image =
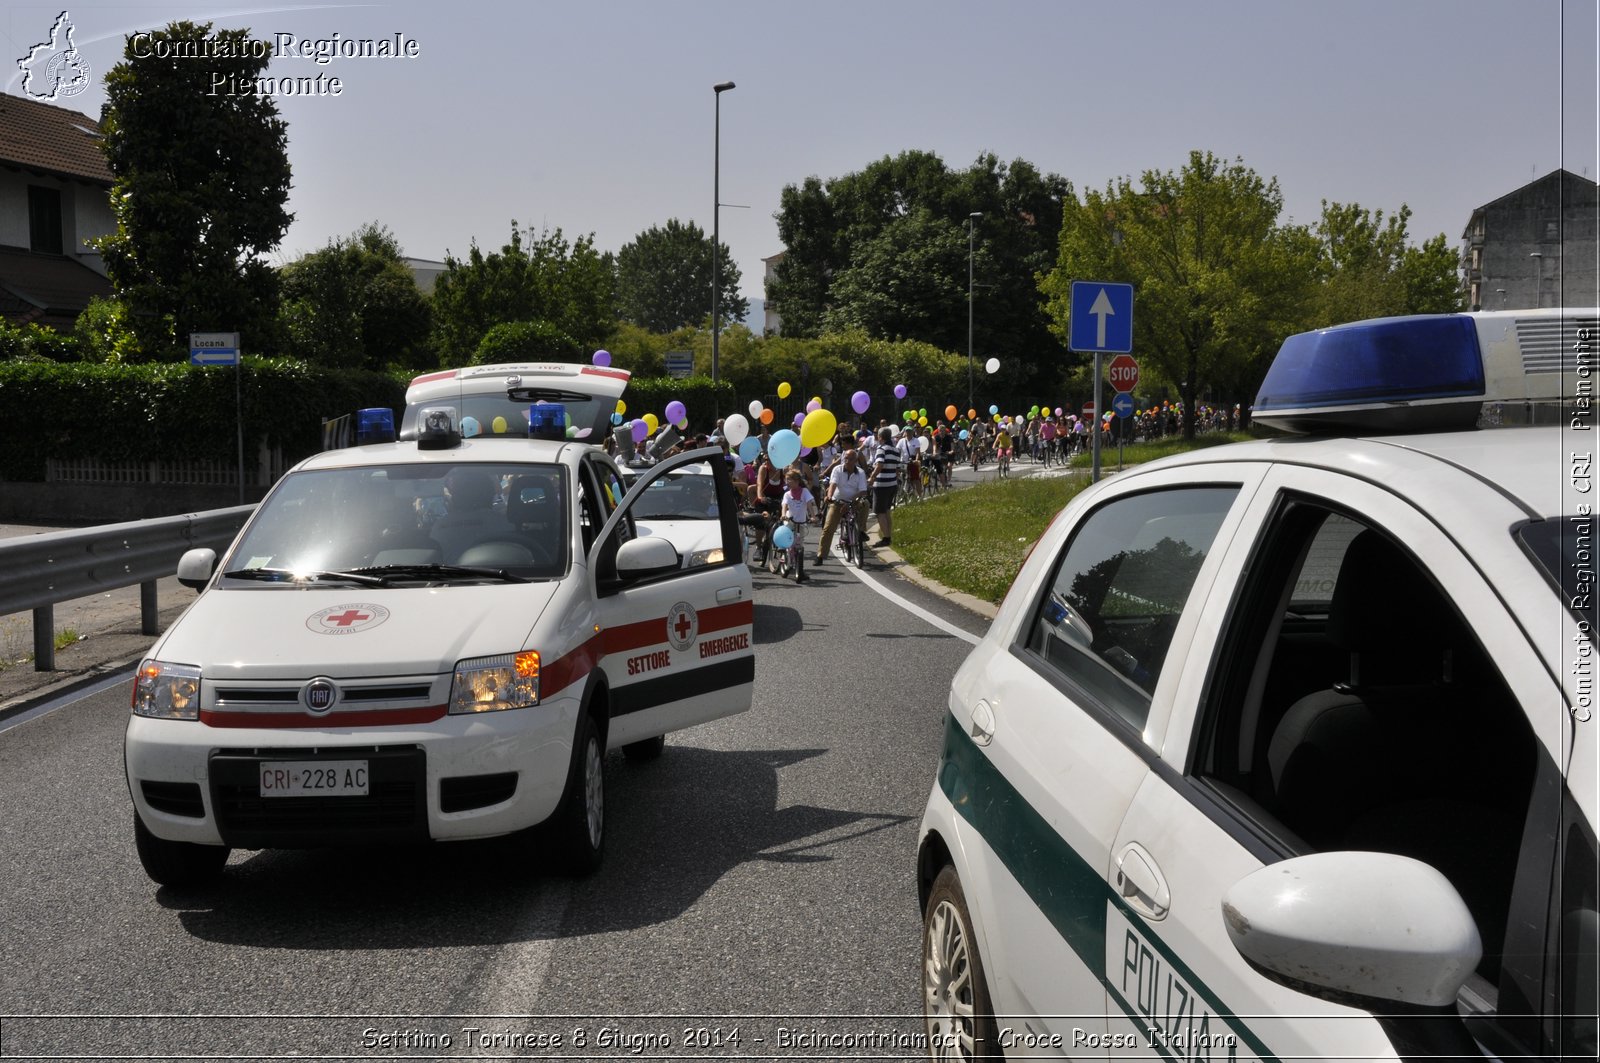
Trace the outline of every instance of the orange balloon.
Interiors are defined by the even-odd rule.
[[[760,421],[763,425],[770,425],[773,420],[773,411],[769,409],[763,409],[759,417]]]
[[[958,411],[954,404],[947,406],[945,412],[947,420],[954,421],[957,417]]]
[[[967,414],[969,419],[975,419],[977,415],[976,409],[969,409]]]

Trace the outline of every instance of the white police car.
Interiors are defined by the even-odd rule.
[[[604,753],[619,747],[635,759],[658,755],[665,733],[748,709],[753,678],[751,578],[740,557],[732,504],[718,526],[728,547],[721,558],[687,570],[668,541],[636,536],[633,509],[655,480],[709,457],[702,449],[652,467],[627,498],[617,468],[599,448],[560,439],[460,438],[453,410],[429,408],[418,420],[418,438],[325,452],[300,463],[273,487],[218,565],[213,550],[193,550],[180,560],[179,578],[204,590],[138,667],[124,749],[138,851],[149,877],[167,885],[193,882],[220,871],[230,850],[486,837],[551,822],[544,840],[554,855],[581,872],[599,863],[604,841]],[[536,431],[565,435],[559,404],[531,411]],[[390,411],[377,411],[361,434],[394,440]],[[724,472],[714,487],[731,501],[734,489]]]
[[[1034,548],[987,635],[953,679],[940,766],[921,827],[918,875],[925,919],[923,981],[927,1030],[936,1057],[1224,1059],[1595,1058],[1597,998],[1597,777],[1594,508],[1596,310],[1479,313],[1363,322],[1290,338],[1263,381],[1255,418],[1304,435],[1204,450],[1137,468],[1078,494]],[[1548,426],[1473,430],[1479,416]]]

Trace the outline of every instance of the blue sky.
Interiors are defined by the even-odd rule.
[[[295,221],[277,257],[287,260],[375,219],[394,230],[408,254],[429,259],[506,241],[510,219],[590,234],[607,250],[674,216],[712,228],[713,83],[737,82],[722,98],[722,202],[722,231],[750,297],[761,295],[761,259],[780,250],[774,213],[784,184],[839,175],[905,149],[929,149],[957,168],[986,151],[1064,175],[1078,189],[1149,169],[1177,169],[1195,147],[1232,157],[1281,182],[1288,218],[1312,222],[1324,198],[1392,211],[1408,203],[1414,241],[1443,231],[1455,245],[1472,209],[1560,166],[1596,178],[1597,29],[1594,0],[1344,0],[1311,4],[1285,0],[978,2],[950,0],[766,3],[559,2],[248,5],[179,2],[70,7],[77,46],[94,74],[89,90],[63,103],[96,116],[104,99],[100,76],[121,57],[124,34],[181,18],[305,37],[377,38],[401,33],[419,42],[417,59],[275,60],[270,75],[340,77],[339,97],[278,98],[289,127]],[[8,61],[41,39],[64,6],[16,3],[0,17]],[[11,60],[4,91],[21,91]]]

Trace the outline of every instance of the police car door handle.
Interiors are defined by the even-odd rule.
[[[719,589],[716,593],[716,602],[721,603],[739,600],[742,596],[742,589],[736,586]]]
[[[1170,906],[1170,892],[1158,866],[1146,849],[1136,843],[1129,843],[1117,856],[1116,886],[1121,896],[1128,900],[1130,906],[1147,916],[1154,918],[1164,918]]]

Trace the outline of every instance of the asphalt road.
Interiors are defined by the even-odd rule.
[[[574,882],[547,871],[527,838],[404,849],[235,853],[220,885],[195,893],[158,889],[143,876],[132,845],[132,815],[119,755],[130,692],[122,682],[0,732],[0,897],[0,1054],[7,1058],[311,1057],[316,1058],[917,1058],[920,919],[914,881],[916,826],[935,771],[947,687],[969,644],[884,597],[832,562],[802,587],[757,574],[755,703],[749,713],[673,735],[661,760],[643,766],[608,760],[608,857],[594,877]],[[967,632],[980,634],[987,622],[880,570],[893,591]]]

